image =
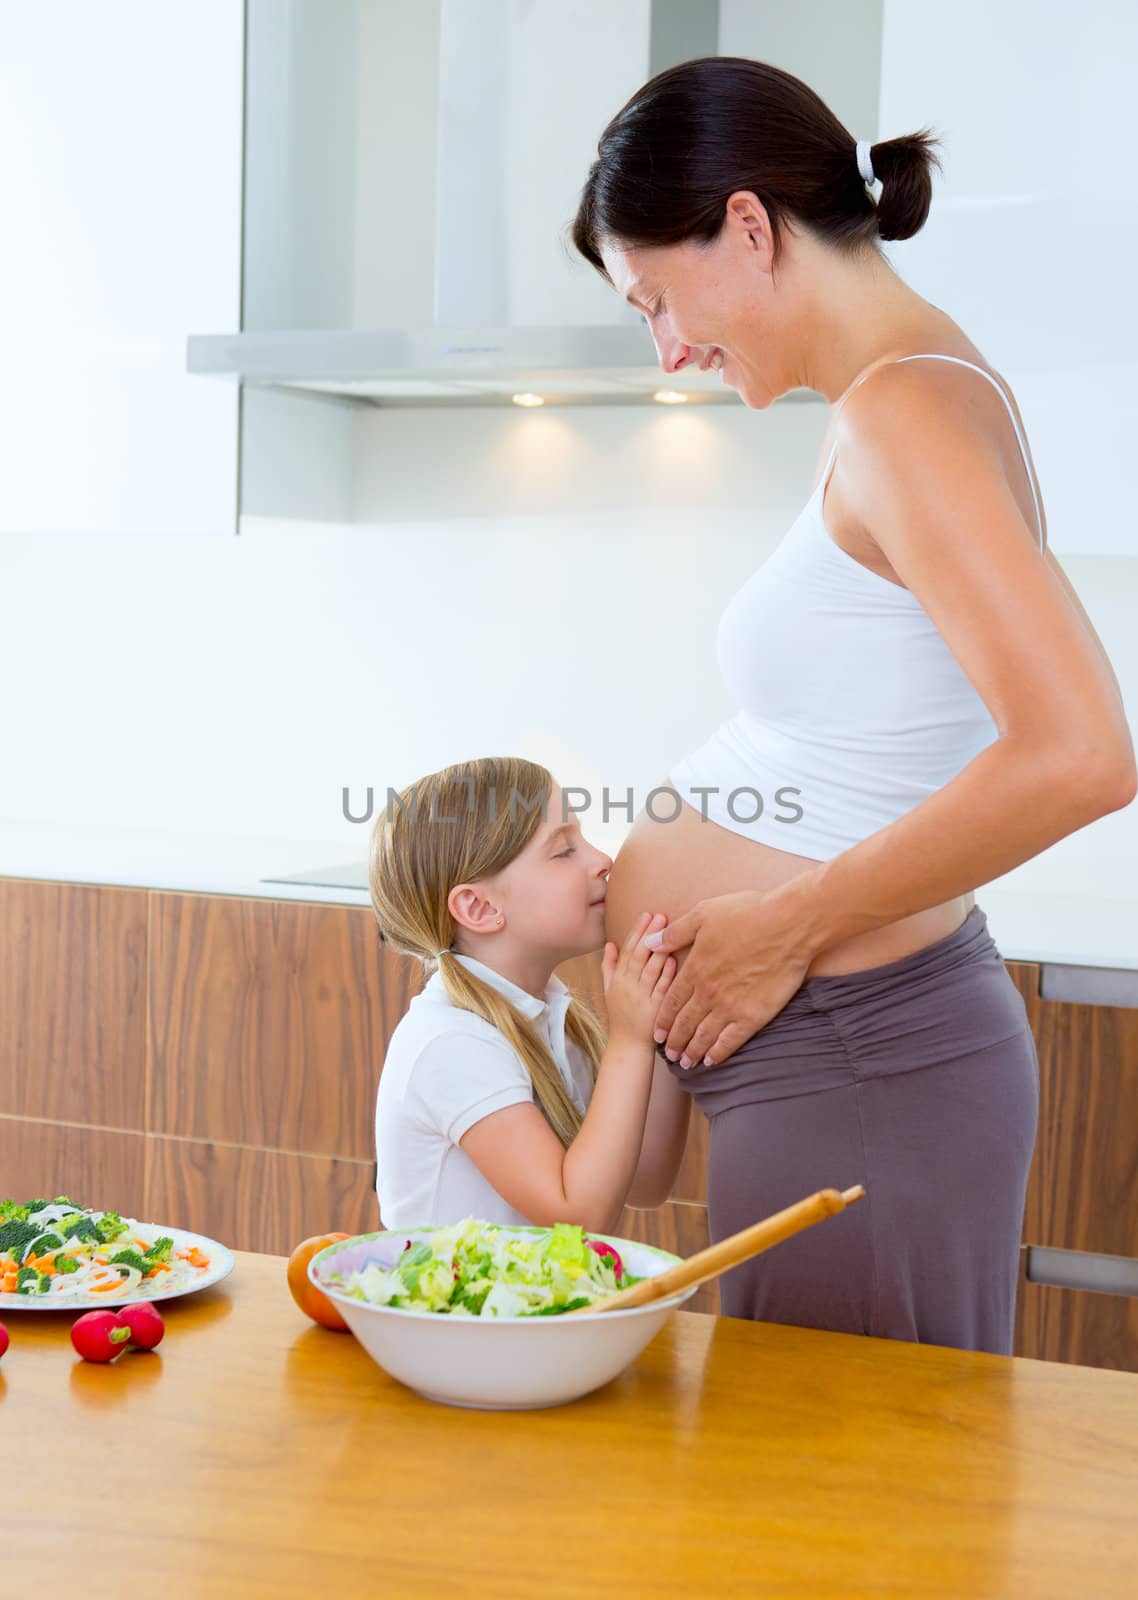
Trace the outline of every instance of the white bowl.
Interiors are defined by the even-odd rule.
[[[563,1404],[606,1384],[632,1362],[680,1305],[696,1292],[695,1286],[648,1305],[620,1311],[506,1318],[462,1316],[373,1305],[348,1295],[326,1278],[329,1271],[349,1272],[373,1262],[390,1269],[409,1241],[429,1239],[433,1228],[378,1231],[331,1244],[313,1256],[308,1266],[308,1278],[333,1301],[365,1351],[390,1375],[428,1399],[459,1406],[486,1409],[526,1409]],[[683,1258],[637,1241],[599,1234],[588,1235],[615,1245],[630,1274],[654,1277]],[[503,1230],[517,1238],[549,1230],[519,1226]]]

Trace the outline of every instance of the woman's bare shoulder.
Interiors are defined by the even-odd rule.
[[[839,458],[843,468],[840,491],[850,524],[862,537],[880,546],[877,530],[886,498],[908,494],[914,513],[929,493],[944,496],[954,486],[990,484],[992,493],[1010,489],[1031,544],[1039,546],[1036,503],[1046,542],[1046,523],[1030,453],[1021,448],[1020,438],[1027,439],[1014,397],[1000,375],[983,363],[979,372],[956,361],[908,360],[880,367],[851,395],[838,420]]]

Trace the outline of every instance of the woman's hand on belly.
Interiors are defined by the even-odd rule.
[[[656,1014],[655,1037],[670,1059],[688,1067],[704,1061],[711,1066],[720,1064],[786,1005],[804,981],[813,952],[800,944],[790,910],[778,894],[749,890],[706,898],[652,937],[663,951],[687,951]]]

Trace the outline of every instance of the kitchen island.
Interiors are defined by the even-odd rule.
[[[8,862],[0,857],[0,1157],[5,1192],[24,1197],[62,1193],[142,1219],[173,1220],[251,1252],[286,1253],[298,1239],[329,1229],[355,1233],[378,1227],[374,1131],[376,1091],[389,1039],[423,982],[421,964],[381,944],[370,906],[335,902],[337,897],[367,898],[361,889],[266,881],[309,848],[266,839],[250,857],[247,841],[182,841],[126,839],[123,831],[62,850],[58,837],[31,830],[7,838]],[[1138,905],[1118,900],[1109,916],[1060,904],[1018,918],[1039,961],[1008,960],[1008,972],[1024,1000],[1040,1058],[1040,1124],[1023,1226],[1015,1354],[1138,1372],[1138,1179],[1129,1132],[1138,1116]],[[707,1244],[707,1121],[697,1115],[670,1198],[654,1211],[626,1207],[616,1232],[689,1256]],[[600,952],[564,963],[558,974],[604,1020]],[[717,1284],[699,1288],[691,1310],[718,1311]],[[4,876],[19,857],[31,877]],[[849,1173],[831,1175],[839,1187],[859,1180]],[[146,887],[185,880],[185,888]]]
[[[566,1406],[532,1412],[480,1412],[435,1405],[398,1384],[373,1363],[353,1337],[310,1325],[289,1298],[283,1257],[237,1252],[234,1274],[212,1289],[165,1304],[166,1338],[155,1353],[130,1352],[108,1367],[83,1364],[70,1349],[68,1313],[8,1312],[11,1347],[0,1365],[0,1413],[8,1536],[2,1592],[23,1595],[67,1575],[91,1598],[147,1587],[166,1597],[285,1597],[450,1594],[494,1597],[713,1596],[1093,1597],[1131,1596],[1138,1556],[1138,1375],[678,1312],[632,1366],[606,1387]]]

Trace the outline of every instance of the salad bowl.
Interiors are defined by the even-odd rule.
[[[564,1404],[595,1390],[622,1372],[638,1355],[678,1308],[696,1292],[695,1285],[663,1300],[625,1310],[591,1313],[586,1307],[572,1315],[462,1315],[372,1303],[344,1290],[352,1272],[394,1268],[405,1250],[447,1230],[425,1227],[373,1232],[338,1241],[315,1254],[307,1267],[310,1280],[332,1300],[363,1349],[391,1376],[431,1401],[479,1409],[530,1409]],[[679,1263],[683,1258],[638,1241],[590,1232],[588,1239],[616,1247],[628,1275],[652,1277]],[[549,1229],[518,1226],[497,1229],[502,1238],[525,1241],[551,1233]]]

